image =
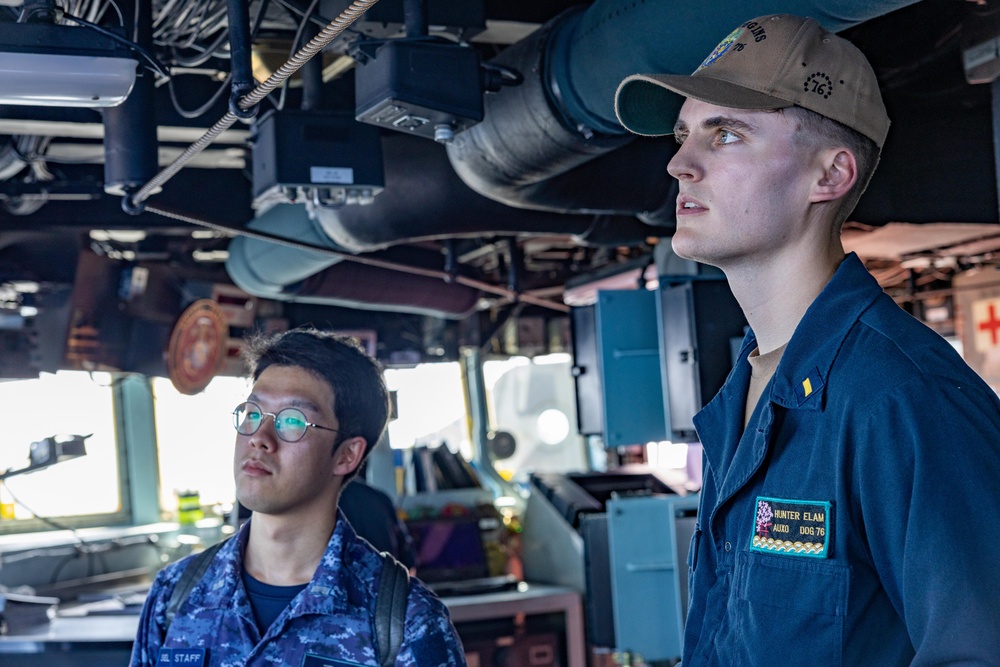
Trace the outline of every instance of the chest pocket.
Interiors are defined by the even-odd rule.
[[[750,651],[757,654],[760,664],[808,664],[841,665],[845,621],[850,580],[850,568],[824,560],[776,556],[744,552],[739,559],[737,574],[741,629]]]

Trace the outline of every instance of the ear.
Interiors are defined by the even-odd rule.
[[[822,170],[820,177],[814,185],[809,201],[817,203],[836,200],[842,198],[849,192],[856,182],[858,177],[858,170],[855,157],[851,152],[842,148],[823,151],[819,157]]]
[[[367,443],[365,438],[360,436],[354,436],[343,441],[339,445],[333,455],[334,461],[333,473],[339,476],[344,476],[352,473],[361,463],[364,457]]]

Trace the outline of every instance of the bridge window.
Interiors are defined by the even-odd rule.
[[[109,522],[108,516],[122,511],[119,455],[116,441],[112,374],[97,372],[61,371],[54,374],[44,373],[38,378],[0,381],[0,412],[3,416],[3,433],[0,437],[0,471],[22,470],[30,466],[29,451],[32,443],[54,436],[89,435],[84,442],[86,455],[28,473],[12,475],[2,483],[4,487],[0,494],[0,532],[37,530],[55,527],[35,517],[74,527]],[[86,522],[78,518],[85,516],[92,518]]]
[[[456,362],[420,364],[412,368],[387,369],[385,375],[388,388],[396,393],[397,418],[390,422],[388,429],[390,445],[395,449],[423,446],[436,447],[445,443],[452,451],[460,451],[467,459],[471,458],[471,448],[467,425],[460,365]]]
[[[588,464],[584,440],[577,431],[575,389],[571,371],[572,363],[569,354],[552,354],[531,358],[515,357],[505,360],[490,360],[482,364],[492,431],[505,431],[513,435],[516,445],[512,453],[504,458],[494,457],[494,467],[507,480],[524,481],[530,472],[564,472],[588,470]]]
[[[235,487],[233,473],[233,460],[236,435],[232,421],[233,408],[245,400],[249,389],[248,379],[218,376],[201,393],[192,396],[179,393],[167,378],[152,378],[155,411],[156,433],[160,474],[160,507],[169,513],[176,512],[178,504],[177,493],[197,490],[202,506],[232,505],[235,499]]]

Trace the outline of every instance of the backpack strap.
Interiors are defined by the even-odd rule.
[[[375,626],[381,667],[393,667],[403,640],[407,599],[410,585],[408,569],[388,552],[382,552],[383,563],[377,596],[375,614]]]
[[[383,565],[380,577],[375,610],[375,626],[381,667],[393,667],[403,641],[407,600],[410,583],[409,570],[388,552],[382,552]],[[176,615],[194,588],[204,576],[220,548],[225,544],[225,539],[192,557],[169,598],[165,614],[166,621],[164,631],[165,637]]]
[[[166,607],[164,635],[165,637],[177,613],[188,597],[193,589],[203,577],[219,549],[224,545],[227,540],[222,540],[192,557],[171,594]]]

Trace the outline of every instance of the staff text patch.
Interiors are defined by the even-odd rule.
[[[196,648],[161,648],[158,656],[157,667],[204,667],[206,659],[206,649]]]

